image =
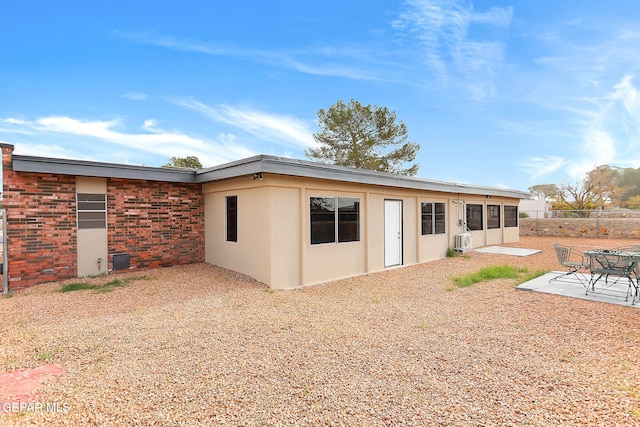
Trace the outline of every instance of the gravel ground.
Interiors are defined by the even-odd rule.
[[[507,263],[532,269],[559,269],[551,244],[558,238],[526,237],[512,246],[543,249],[541,253],[526,258],[476,253],[293,291],[273,291],[245,276],[207,264],[160,269],[90,280],[96,282],[128,277],[138,279],[107,294],[88,290],[58,293],[61,283],[40,285],[0,300],[1,362],[5,371],[55,363],[66,372],[42,388],[37,401],[58,404],[69,411],[0,415],[0,423],[20,425],[179,425],[308,426],[324,425],[401,426],[422,425],[481,426],[640,426],[640,309],[517,290],[512,279],[500,279],[451,291],[451,277],[477,270],[483,266]],[[560,239],[564,243],[585,248],[623,246],[631,240]]]

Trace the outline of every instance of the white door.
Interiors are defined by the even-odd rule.
[[[384,214],[385,238],[384,249],[385,267],[400,265],[402,264],[402,200],[384,200]]]

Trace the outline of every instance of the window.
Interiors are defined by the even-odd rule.
[[[482,217],[483,209],[483,205],[473,204],[467,204],[466,208],[467,226],[469,230],[483,230],[483,215]]]
[[[77,223],[78,229],[106,229],[106,194],[77,193]]]
[[[355,198],[329,197],[310,197],[310,216],[311,244],[318,244],[327,243],[360,241],[359,229],[359,199]]]
[[[504,227],[518,227],[518,206],[504,206]]]
[[[500,205],[487,205],[487,229],[495,229],[500,228]]]
[[[226,196],[226,241],[237,242],[237,196]]]
[[[421,204],[422,230],[422,235],[445,234],[446,227],[445,226],[446,221],[445,218],[445,203],[435,203],[429,202]]]
[[[359,199],[355,198],[338,198],[338,242],[346,242],[359,241]]]

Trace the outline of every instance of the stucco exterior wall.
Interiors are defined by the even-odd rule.
[[[77,274],[79,277],[104,274],[108,271],[109,266],[108,257],[108,232],[106,228],[100,229],[77,229]],[[76,193],[100,194],[107,195],[107,183],[105,178],[76,177]]]
[[[249,176],[203,184],[205,197],[206,261],[247,274],[274,288],[289,289],[384,270],[385,225],[384,220],[384,200],[402,200],[402,266],[443,258],[448,248],[455,245],[455,235],[463,231],[464,203],[482,204],[486,209],[486,197],[480,196],[461,198],[457,195],[306,178],[263,173],[260,181]],[[360,240],[355,242],[310,244],[310,197],[337,197],[358,198],[360,202]],[[447,223],[446,235],[421,235],[421,202],[439,202],[445,204]],[[225,241],[225,197],[238,195],[238,242]],[[518,227],[487,230],[485,218],[484,230],[475,232],[478,236],[473,246],[478,247],[477,240],[489,239],[498,243],[517,241],[519,237]],[[492,198],[491,204],[518,206],[518,199]]]
[[[271,242],[270,223],[272,208],[269,202],[269,195],[270,189],[260,181],[253,181],[249,178],[240,178],[222,182],[217,185],[205,184],[203,188],[206,215],[205,222],[206,262],[214,264],[250,275],[257,280],[264,283],[271,283],[271,259],[270,248]],[[226,200],[227,196],[237,196],[238,226],[236,242],[226,240]]]

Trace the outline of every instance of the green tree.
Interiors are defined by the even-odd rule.
[[[200,161],[196,156],[179,157],[171,157],[170,162],[161,167],[170,168],[193,169],[199,169],[203,168],[203,167]]]
[[[321,145],[316,148],[309,148],[305,153],[308,158],[332,164],[412,176],[416,174],[419,167],[417,163],[403,169],[404,163],[413,162],[420,147],[417,143],[407,141],[407,126],[401,121],[397,121],[396,114],[387,108],[369,105],[364,106],[353,99],[347,104],[340,100],[327,110],[321,109],[318,113],[319,124],[321,131],[313,134],[314,139]]]

